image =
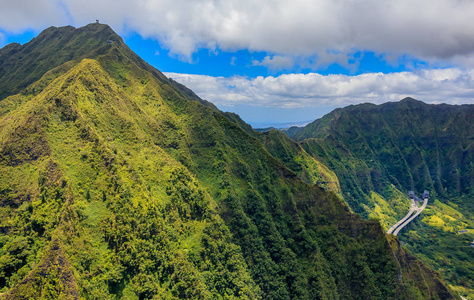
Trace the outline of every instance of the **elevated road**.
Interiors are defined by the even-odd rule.
[[[412,199],[410,199],[411,203],[411,206],[409,211],[405,217],[401,219],[401,220],[391,227],[390,228],[387,232],[388,234],[392,234],[392,233],[395,229],[406,221],[413,213],[417,208],[415,201]]]
[[[405,217],[404,217],[394,225],[387,231],[387,234],[392,234],[396,236],[397,236],[399,232],[409,224],[417,217],[421,214],[422,211],[426,208],[428,201],[429,197],[429,193],[428,191],[424,191],[423,195],[423,199],[424,201],[422,206],[418,208],[415,198],[418,199],[412,191],[409,192],[409,193],[411,204],[410,210],[409,211]]]
[[[411,222],[424,210],[427,205],[428,201],[428,198],[425,198],[422,206],[421,207],[416,209],[417,211],[412,217],[407,220],[396,229],[393,234],[395,236],[397,236],[400,231],[401,230]]]

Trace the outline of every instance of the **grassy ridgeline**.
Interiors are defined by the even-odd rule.
[[[416,270],[406,267],[411,258],[390,244],[377,221],[365,221],[353,214],[335,194],[305,183],[267,150],[260,140],[251,136],[239,125],[185,88],[167,79],[142,61],[114,36],[108,36],[99,43],[87,43],[95,56],[75,58],[44,73],[39,80],[0,102],[0,221],[0,286],[3,299],[34,298],[145,299],[413,299],[430,297],[446,299],[455,297],[437,276],[418,261]],[[108,30],[106,25],[93,24],[76,31],[87,36],[87,31]],[[427,274],[422,282],[414,279],[420,270]],[[288,146],[272,145],[275,153],[284,153],[281,149]],[[331,172],[321,167],[322,172],[330,178]],[[18,88],[29,83],[25,81],[17,83]],[[51,39],[58,38],[50,28]]]

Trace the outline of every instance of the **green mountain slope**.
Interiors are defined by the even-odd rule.
[[[474,168],[472,164],[474,157],[474,123],[471,119],[474,115],[474,105],[455,106],[451,105],[427,105],[422,102],[408,98],[397,103],[389,103],[379,106],[368,104],[359,105],[337,110],[319,120],[311,123],[293,137],[299,141],[311,138],[330,141],[338,147],[358,160],[366,162],[374,161],[372,165],[368,164],[366,169],[373,174],[366,174],[365,192],[369,189],[382,192],[381,187],[385,180],[395,185],[397,189],[422,191],[428,189],[441,198],[461,198],[474,195]],[[470,209],[469,203],[465,203],[460,199],[458,203]]]
[[[409,228],[406,236],[409,248],[440,271],[454,284],[469,288],[474,282],[474,269],[473,252],[469,246],[469,239],[473,239],[474,191],[474,105],[428,105],[414,99],[408,98],[399,102],[380,105],[364,104],[338,109],[299,130],[293,136],[310,155],[324,163],[338,175],[344,197],[354,210],[366,217],[374,217],[380,219],[386,229],[408,212],[409,204],[406,194],[408,190],[415,190],[419,196],[424,190],[429,190],[431,194],[430,202],[427,210],[423,212],[422,222],[417,222]],[[465,236],[455,236],[460,229],[469,231]]]
[[[288,168],[298,174],[299,177],[308,184],[316,184],[321,187],[339,194],[341,193],[338,179],[336,175],[323,164],[306,153],[306,152],[301,146],[290,139],[283,133],[277,130],[271,130],[258,135],[265,147],[273,156],[277,158]]]
[[[202,100],[190,90],[178,83],[166,77],[160,72],[145,62],[128,48],[121,38],[110,27],[99,24],[89,24],[88,26],[77,29],[71,26],[59,27],[51,27],[45,30],[29,42],[23,45],[12,43],[0,49],[0,100],[20,92],[31,84],[38,80],[48,71],[70,61],[78,62],[85,58],[94,58],[108,52],[113,45],[120,48],[134,64],[154,75],[156,79],[166,84],[173,85],[177,91],[189,99],[198,100],[209,106],[214,106],[210,103]]]
[[[458,298],[438,276],[418,261],[416,271],[409,262],[409,253],[396,253],[377,221],[365,221],[350,212],[334,193],[307,184],[268,151],[259,139],[250,135],[238,124],[184,87],[167,79],[136,56],[114,35],[94,36],[94,32],[110,32],[108,25],[92,24],[71,32],[71,41],[91,32],[92,38],[84,52],[94,54],[55,64],[34,82],[23,89],[24,81],[3,92],[11,95],[0,102],[0,286],[3,299],[43,298],[48,299],[113,299],[413,299],[424,298],[443,299]],[[3,78],[12,82],[19,76],[17,71],[7,73]],[[54,28],[49,30],[53,46],[57,38]],[[4,61],[14,62],[12,55],[3,56]],[[423,281],[413,279],[421,272],[425,276]],[[41,43],[47,50],[48,37]],[[271,139],[283,143],[285,139]],[[274,145],[270,149],[285,147]]]
[[[292,140],[285,134],[278,130],[273,129],[268,131],[260,132],[253,130],[251,126],[243,121],[238,115],[225,111],[224,115],[230,120],[238,125],[247,133],[251,136],[261,141],[269,153],[280,161],[286,167],[297,174],[304,182],[311,185],[316,184],[324,189],[332,191],[340,195],[341,191],[338,179],[334,172],[329,169],[323,164],[311,156],[297,143]]]

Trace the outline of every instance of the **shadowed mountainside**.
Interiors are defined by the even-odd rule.
[[[472,199],[474,182],[474,167],[471,163],[474,159],[474,124],[472,120],[474,113],[474,105],[455,106],[451,105],[428,105],[414,99],[408,98],[396,103],[387,103],[382,105],[364,104],[338,109],[298,131],[293,137],[312,155],[319,158],[340,176],[344,178],[343,189],[355,210],[364,214],[361,200],[372,191],[382,194],[386,191],[387,186],[392,184],[401,191],[415,190],[420,192],[429,189],[434,197],[457,199],[456,203],[472,211],[472,203],[467,199]]]
[[[386,230],[407,213],[410,206],[407,195],[407,190],[413,190],[419,195],[425,190],[429,190],[431,194],[427,209],[421,214],[421,219],[410,226],[402,239],[407,243],[407,247],[437,269],[454,285],[469,289],[473,296],[472,285],[474,281],[474,262],[469,242],[472,241],[474,208],[474,121],[474,105],[429,105],[411,98],[407,98],[399,102],[379,105],[363,104],[337,109],[303,128],[298,128],[288,132],[308,154],[328,166],[338,177],[344,198],[355,211],[366,217],[379,218]],[[463,229],[466,235],[456,235]]]

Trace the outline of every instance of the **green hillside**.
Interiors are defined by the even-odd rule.
[[[311,156],[325,164],[335,173],[339,179],[344,198],[355,211],[367,218],[371,217],[379,219],[386,230],[408,212],[409,203],[406,191],[413,190],[420,196],[424,190],[429,190],[431,194],[428,209],[423,212],[421,222],[416,222],[400,240],[407,241],[407,247],[417,254],[424,260],[437,269],[454,285],[470,289],[473,297],[474,271],[474,249],[469,246],[469,240],[473,240],[474,218],[474,105],[428,105],[420,101],[408,98],[396,103],[388,103],[380,105],[364,104],[337,109],[296,132],[292,131],[292,136]],[[456,234],[461,230],[468,230],[467,234],[461,235]]]
[[[0,101],[0,289],[2,299],[434,299],[460,299],[443,282],[438,275],[386,237],[379,223],[373,220],[366,221],[351,212],[336,194],[302,181],[296,174],[300,165],[284,159],[284,154],[296,151],[309,166],[300,173],[307,182],[334,181],[330,171],[285,138],[255,138],[249,131],[186,88],[166,78],[130,51],[107,25],[92,24],[82,28],[49,28],[30,44],[7,46],[1,50],[1,61],[18,66],[9,68],[0,81],[11,82],[0,88],[1,95],[11,95]],[[67,37],[71,41],[80,41],[81,50],[68,59],[58,55],[55,46]],[[32,61],[38,50],[44,62],[33,77],[23,76],[21,59]],[[305,170],[320,170],[319,174],[307,174]],[[286,167],[283,163],[293,166],[295,172]]]
[[[299,177],[308,184],[315,184],[340,195],[341,191],[338,179],[334,172],[330,170],[323,164],[308,154],[301,146],[290,139],[283,133],[277,130],[270,130],[270,131],[263,133],[258,136],[266,148],[273,156],[277,158],[288,168],[298,174]]]

